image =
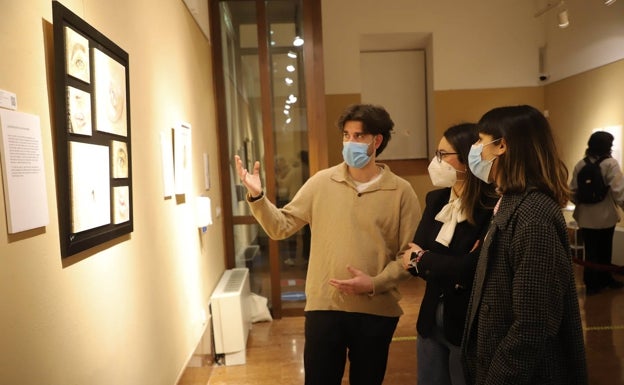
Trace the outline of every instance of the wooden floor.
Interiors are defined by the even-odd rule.
[[[303,333],[304,317],[290,317],[270,322],[254,324],[247,345],[247,361],[246,365],[232,366],[207,365],[200,368],[187,368],[178,385],[223,385],[227,384],[246,385],[303,385],[303,365],[302,358],[304,342]],[[609,290],[586,298],[582,284],[578,281],[583,268],[576,266],[577,285],[579,296],[579,302],[585,332],[588,368],[591,385],[624,385],[624,290]],[[400,286],[403,297],[401,304],[405,313],[400,320],[390,350],[387,373],[384,381],[385,385],[416,384],[415,325],[424,285],[420,279],[411,279]],[[342,384],[349,384],[346,375]]]

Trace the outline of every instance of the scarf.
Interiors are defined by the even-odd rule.
[[[466,220],[466,216],[461,209],[461,198],[458,197],[452,189],[451,190],[449,201],[439,212],[435,217],[436,220],[443,223],[443,224],[436,238],[437,242],[447,247],[448,247],[453,237],[455,229],[457,224]]]

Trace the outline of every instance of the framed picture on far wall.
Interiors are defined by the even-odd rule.
[[[60,3],[54,0],[53,7],[55,120],[58,211],[61,252],[62,257],[67,257],[133,232],[132,191],[132,162],[129,93],[129,55],[120,47]]]

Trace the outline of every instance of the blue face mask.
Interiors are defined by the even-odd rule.
[[[367,165],[371,158],[372,157],[367,154],[369,145],[371,144],[348,141],[343,143],[343,148],[342,153],[344,160],[348,166],[356,168],[362,168]]]
[[[473,144],[469,152],[468,159],[468,165],[471,171],[476,177],[489,184],[490,183],[489,176],[492,167],[493,161],[498,157],[494,156],[491,160],[486,160],[482,159],[481,155],[484,147],[501,139],[500,138],[485,144]]]

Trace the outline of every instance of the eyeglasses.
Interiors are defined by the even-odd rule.
[[[436,158],[439,163],[441,163],[444,157],[450,155],[456,155],[459,153],[455,152],[446,152],[438,150],[436,150],[435,153]]]

